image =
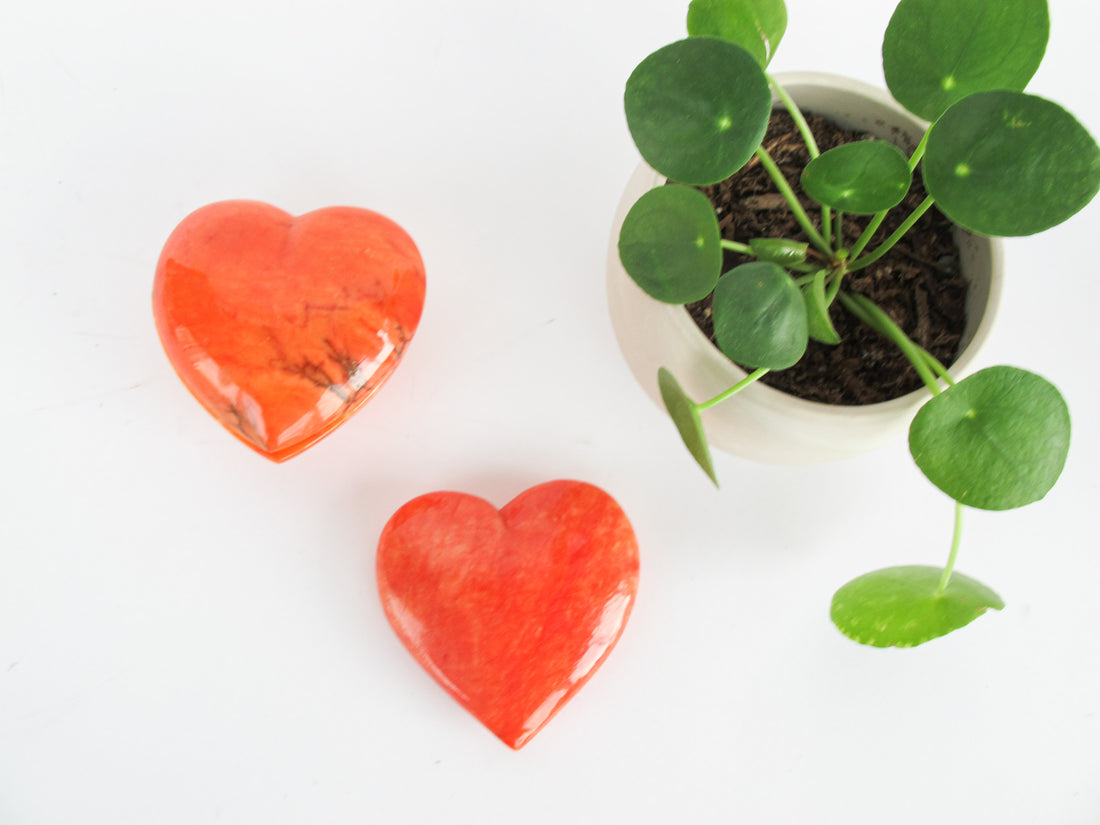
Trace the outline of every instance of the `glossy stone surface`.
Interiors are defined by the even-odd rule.
[[[385,614],[404,645],[441,686],[509,746],[518,749],[528,742],[593,675],[618,641],[635,601],[638,578],[638,551],[634,532],[619,505],[601,489],[578,481],[554,481],[528,489],[499,511],[484,499],[456,492],[436,492],[416,498],[398,510],[383,529],[377,552],[378,586]]]
[[[157,265],[153,298],[155,320],[161,341],[179,377],[202,405],[235,436],[265,457],[281,462],[303,451],[341,424],[373,395],[394,370],[418,326],[425,295],[425,271],[413,240],[394,221],[372,211],[348,207],[325,208],[297,217],[264,203],[239,200],[210,204],[192,213],[171,233]]]

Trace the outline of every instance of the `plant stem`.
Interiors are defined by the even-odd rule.
[[[804,115],[793,99],[772,76],[768,75],[768,80],[792,118],[805,143],[811,160],[819,157],[821,153],[815,138]],[[830,207],[822,204],[822,230],[825,249],[831,249],[832,245],[832,211]]]
[[[874,252],[853,261],[849,266],[849,270],[852,271],[863,268],[876,261],[888,252],[924,214],[934,204],[934,199],[929,195],[913,212]]]
[[[733,241],[723,239],[719,242],[722,248],[728,250],[741,254],[749,256],[755,255],[749,245]]]
[[[925,153],[930,132],[931,127],[928,127],[910,158],[908,162],[909,169],[911,173],[915,171],[916,167]]]
[[[835,240],[835,244],[838,249],[843,248],[844,244],[843,219],[843,212],[837,211],[834,216],[835,228],[833,234]]]
[[[851,249],[850,253],[853,258],[858,257],[867,245],[884,220],[888,213],[888,210],[875,214]]]
[[[831,307],[838,294],[846,270],[842,268],[836,272],[828,286],[826,293],[826,305]]]
[[[833,250],[813,225],[779,168],[762,145],[754,152],[787,202],[799,224],[806,233],[811,242],[827,255],[832,256]]]
[[[772,76],[768,75],[768,80],[783,104],[792,117],[808,149],[811,159],[816,158],[821,154],[815,139],[803,114],[793,99]]]
[[[922,354],[931,369],[943,380],[950,386],[954,386],[956,382],[949,374],[946,367],[934,356],[930,353],[917,345],[915,345]]]
[[[955,501],[955,520],[951,550],[938,587],[936,593],[937,598],[943,596],[955,566],[961,539],[962,528],[963,506],[961,502]]]
[[[714,397],[706,401],[697,403],[694,405],[696,409],[701,412],[725,400],[751,384],[769,372],[769,368],[759,368],[750,374],[733,386]]]
[[[871,300],[859,294],[840,292],[838,297],[844,307],[861,321],[893,342],[911,363],[933,396],[939,395],[941,390],[927,360],[925,351],[910,340],[891,318]]]

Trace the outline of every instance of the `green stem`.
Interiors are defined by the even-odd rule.
[[[915,171],[916,167],[925,153],[931,128],[930,126],[925,132],[921,140],[910,158],[908,162],[909,169],[911,173]]]
[[[741,254],[749,256],[755,255],[749,245],[733,241],[723,239],[719,242],[722,248]]]
[[[937,598],[943,596],[955,566],[956,561],[961,539],[962,528],[963,506],[961,502],[955,501],[955,520],[952,544],[948,560],[943,572],[936,594]]]
[[[842,281],[846,270],[842,268],[834,275],[832,280],[829,284],[826,293],[826,305],[831,307],[839,292]]]
[[[931,369],[943,380],[950,386],[955,386],[955,382],[948,372],[946,367],[934,356],[926,350],[917,346],[923,356]]]
[[[836,246],[838,249],[843,248],[844,244],[843,219],[843,212],[837,211],[834,216],[835,228],[833,234]]]
[[[934,204],[934,199],[929,195],[913,212],[874,252],[853,261],[849,266],[850,271],[861,269],[875,262],[889,251],[928,210]]]
[[[772,75],[768,75],[768,80],[783,104],[792,117],[808,149],[811,159],[818,157],[821,153],[806,119],[798,106]]]
[[[898,347],[913,366],[933,396],[939,395],[941,390],[921,348],[909,339],[905,334],[889,316],[869,299],[859,294],[840,292],[838,297],[843,306],[858,319],[890,340]]]
[[[762,145],[754,152],[787,202],[798,222],[812,243],[827,255],[832,256],[833,250],[813,225],[781,171],[765,149]]]
[[[701,412],[727,399],[759,379],[769,372],[769,368],[759,368],[750,374],[733,386],[707,401],[695,403],[695,409]]]
[[[884,211],[874,215],[860,236],[852,247],[850,253],[853,258],[858,257],[867,245],[886,217],[889,211]]]
[[[768,80],[795,123],[807,148],[811,160],[819,157],[821,153],[815,138],[804,115],[793,99],[774,78],[769,75]],[[831,207],[822,204],[822,238],[827,249],[832,247],[831,233],[832,227]]]

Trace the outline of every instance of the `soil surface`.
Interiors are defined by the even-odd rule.
[[[965,322],[966,281],[960,273],[958,249],[954,241],[951,223],[933,206],[889,253],[871,266],[845,276],[844,289],[866,295],[888,314],[908,336],[948,366],[956,359]],[[834,303],[830,315],[842,341],[834,347],[811,340],[805,356],[790,369],[767,374],[761,381],[796,396],[826,403],[849,405],[873,403],[901,396],[923,385],[920,379],[900,350]],[[753,238],[807,239],[762,165],[754,157],[747,166],[725,181],[701,189],[714,203],[723,238],[747,244]],[[799,176],[810,156],[789,114],[781,111],[773,113],[764,143],[820,231],[821,208],[801,191]],[[892,210],[865,251],[873,251],[927,196],[918,170],[904,203]],[[821,151],[870,136],[840,129],[819,116],[805,115]],[[699,327],[714,340],[709,298],[687,307]],[[859,236],[870,217],[844,215],[844,246],[850,246]],[[723,272],[753,259],[726,251]]]

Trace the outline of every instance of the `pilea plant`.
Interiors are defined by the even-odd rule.
[[[626,217],[619,240],[620,260],[637,285],[659,301],[684,305],[712,295],[715,342],[723,354],[749,371],[743,380],[709,400],[692,400],[667,368],[657,374],[662,399],[691,455],[717,485],[700,411],[728,400],[770,371],[786,369],[801,359],[811,338],[829,345],[840,342],[829,312],[834,304],[894,343],[912,364],[931,396],[910,423],[911,456],[930,481],[955,501],[955,528],[945,567],[901,566],[871,572],[842,586],[832,599],[831,618],[844,634],[865,645],[910,647],[949,633],[1004,603],[993,590],[954,571],[965,507],[1004,511],[1044,498],[1060,476],[1068,450],[1071,426],[1067,406],[1055,386],[1034,373],[1008,366],[989,367],[957,382],[944,365],[906,335],[882,308],[849,287],[846,278],[883,256],[934,205],[954,223],[979,235],[1018,236],[1038,233],[1071,217],[1089,202],[1100,187],[1100,148],[1078,121],[1057,104],[1023,91],[1044,57],[1050,20],[1045,0],[901,0],[890,19],[882,47],[885,82],[898,103],[930,124],[911,156],[887,141],[861,140],[821,153],[802,112],[766,69],[788,22],[783,0],[693,0],[687,14],[688,38],[665,46],[641,61],[626,83],[625,106],[629,129],[645,161],[669,181],[640,197]],[[722,239],[713,206],[699,188],[728,178],[754,158],[767,170],[805,234],[805,240],[760,237],[746,244]],[[821,208],[809,215],[762,144],[772,109],[772,91],[796,122],[811,159],[801,173],[801,187]],[[928,197],[885,239],[876,234],[888,213],[902,202],[919,170]],[[843,236],[842,214],[871,216],[859,237]],[[722,274],[724,248],[756,259]]]

